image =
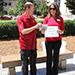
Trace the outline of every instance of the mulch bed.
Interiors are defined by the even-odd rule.
[[[0,42],[0,56],[3,55],[3,56],[15,54],[19,54],[20,50],[20,47],[18,39],[1,39]],[[66,49],[72,51],[74,54],[75,52],[75,36],[64,36],[66,37],[62,37],[62,41],[63,40],[67,42]],[[38,51],[42,51],[43,50],[41,42],[46,40],[45,39],[44,37],[40,37],[42,38],[37,38],[37,47]]]

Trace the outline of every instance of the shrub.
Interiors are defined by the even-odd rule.
[[[12,37],[17,37],[18,39],[19,36],[17,24],[17,21],[15,20],[10,20],[12,21],[7,20],[3,20],[1,21],[0,22],[0,38],[5,37],[14,38]],[[36,30],[36,34],[37,32],[36,36],[39,37],[41,36],[41,32],[38,30]],[[35,20],[38,22],[43,23],[43,20]]]
[[[43,20],[36,20],[37,23],[43,23]]]
[[[5,37],[14,38],[12,37],[17,37],[18,39],[19,36],[17,24],[17,20],[9,20],[11,21],[7,20],[1,20],[0,23],[0,38]],[[65,30],[63,35],[75,35],[75,20],[66,20],[64,21],[65,25]],[[36,37],[40,37],[43,36],[39,30],[37,28],[36,33]],[[43,23],[43,20],[36,20],[37,24],[39,21],[39,23]]]
[[[38,16],[38,18],[44,18],[44,15],[40,15],[42,16]]]
[[[74,23],[75,20],[66,20],[64,21],[65,25],[65,30],[64,34],[66,35],[70,35],[75,34],[75,21]]]
[[[11,38],[14,37],[18,37],[19,36],[18,31],[17,23],[14,21],[10,21],[12,22],[4,22],[0,23],[0,37],[7,37]]]

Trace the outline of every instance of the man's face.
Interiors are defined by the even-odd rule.
[[[29,13],[31,16],[34,12],[34,5],[31,5],[30,9],[29,7]]]

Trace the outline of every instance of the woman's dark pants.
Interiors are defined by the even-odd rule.
[[[47,60],[46,64],[47,68],[46,71],[46,75],[58,75],[58,67],[59,57],[59,53],[61,45],[61,40],[57,40],[59,41],[45,41],[46,50],[47,54]],[[53,59],[53,67],[52,64],[52,50],[54,50]]]

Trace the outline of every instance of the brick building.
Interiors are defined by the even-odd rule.
[[[75,17],[74,15],[72,16],[72,15],[69,11],[65,4],[63,4],[67,1],[65,0],[47,0],[47,5],[48,5],[53,2],[57,2],[60,8],[60,9],[62,16],[66,17]],[[14,9],[15,9],[15,2],[16,4],[17,0],[4,0],[6,6],[4,6],[5,14],[7,14],[7,12],[10,7]],[[41,3],[42,0],[33,0],[36,2]]]
[[[5,7],[4,5],[4,11],[5,9],[4,13],[7,14],[7,12],[10,7],[14,9],[15,9],[15,2],[16,4],[17,0],[4,0],[5,4],[4,2]]]
[[[15,2],[16,4],[17,0],[4,0],[5,4],[4,2],[5,7],[4,5],[4,11],[5,9],[4,13],[7,14],[7,12],[10,7],[14,9],[15,9],[16,5],[15,7]],[[36,2],[41,3],[42,0],[33,0]]]

